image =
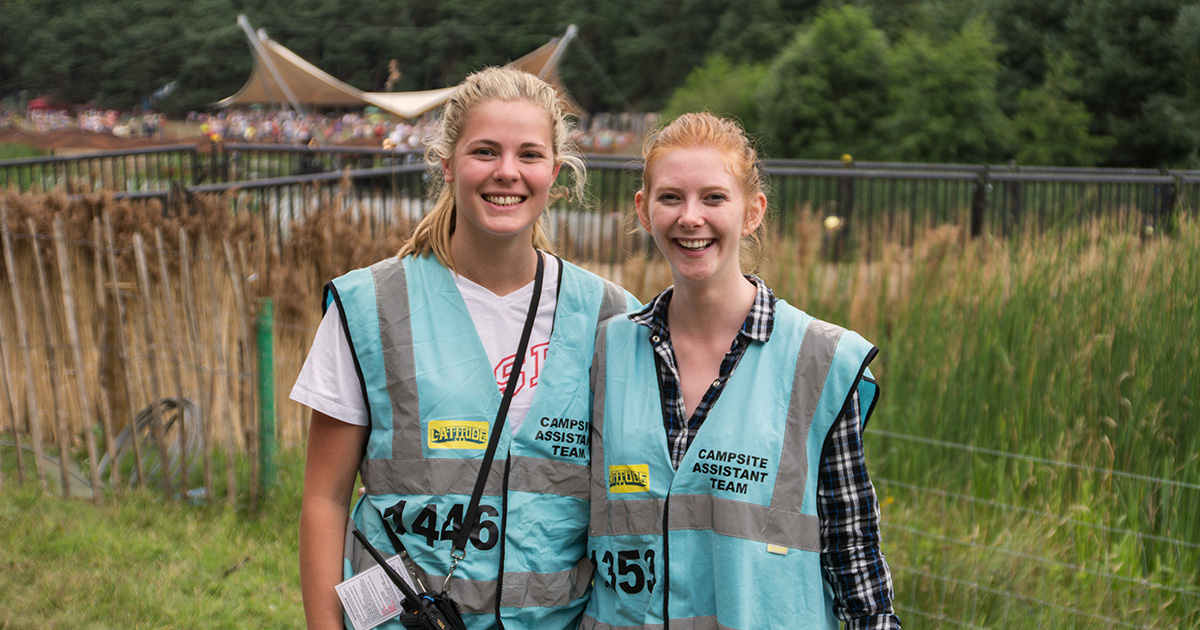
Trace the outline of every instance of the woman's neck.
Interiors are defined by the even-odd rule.
[[[536,273],[537,252],[526,239],[510,239],[505,242],[489,244],[485,246],[468,244],[452,235],[450,245],[450,251],[456,271],[460,275],[486,288],[496,295],[503,296],[517,290],[533,281]]]
[[[693,338],[699,337],[725,341],[731,340],[741,328],[753,305],[757,291],[755,285],[739,274],[736,278],[720,285],[707,284],[697,285],[686,283],[676,283],[668,309],[668,324],[673,338],[680,334]]]

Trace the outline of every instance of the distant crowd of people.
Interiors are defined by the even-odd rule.
[[[359,143],[364,140],[381,143],[386,137],[396,146],[418,147],[430,123],[427,116],[415,122],[404,121],[394,122],[381,114],[354,112],[331,114],[306,114],[288,110],[231,110],[211,112],[189,112],[184,120],[189,127],[197,127],[202,135],[216,141],[222,141],[303,144],[315,139],[319,142],[330,144]]]
[[[0,112],[0,128],[21,127],[32,131],[47,132],[71,129],[76,129],[96,133],[110,133],[119,137],[162,137],[165,130],[165,115],[155,112],[150,112],[130,115],[113,109],[90,108],[82,110],[75,114],[59,109],[30,109],[23,111],[10,107],[4,107]]]
[[[641,142],[649,131],[656,128],[660,121],[659,115],[654,113],[625,113],[621,114],[597,113],[580,119],[579,131],[573,139],[581,151],[587,153],[639,153]]]
[[[222,110],[217,112],[189,112],[185,120],[191,126],[198,126],[201,134],[216,141],[226,141],[304,144],[316,139],[323,144],[361,143],[365,140],[379,143],[387,148],[414,149],[421,146],[436,122],[436,114],[426,115],[414,121],[394,121],[379,113],[300,114],[290,110]],[[585,117],[580,123],[579,129],[573,139],[583,152],[624,152],[637,149],[641,138],[660,120],[656,114],[611,114],[603,113]]]
[[[418,149],[436,123],[436,112],[412,121],[395,119],[382,113],[355,112],[312,114],[280,109],[226,109],[208,112],[193,111],[186,114],[182,126],[169,134],[176,137],[202,136],[216,142],[306,144],[315,141],[321,144],[374,144],[397,149]],[[19,127],[32,131],[43,132],[73,129],[96,133],[109,133],[121,137],[164,137],[168,136],[166,116],[156,112],[130,114],[111,109],[84,109],[75,114],[59,109],[21,110],[7,105],[0,109],[0,128]],[[582,117],[573,140],[582,152],[615,153],[636,152],[647,130],[655,126],[660,118],[655,114],[615,114],[602,113]]]

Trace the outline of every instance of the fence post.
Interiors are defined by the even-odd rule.
[[[194,147],[190,152],[191,172],[191,185],[197,185],[201,183],[202,177],[200,167],[200,160],[198,148]]]
[[[989,172],[985,164],[984,168],[975,184],[972,199],[970,225],[970,234],[971,238],[977,238],[982,234],[988,200],[987,193],[990,187]]]
[[[1007,211],[1005,217],[1005,227],[1004,236],[1008,237],[1013,233],[1020,223],[1021,208],[1022,204],[1021,200],[1022,188],[1019,182],[1010,181],[1005,183],[1005,196],[1007,203]],[[1009,160],[1009,171],[1014,173],[1019,172],[1019,168],[1014,160]]]
[[[835,236],[833,257],[835,261],[839,261],[843,258],[849,237],[850,230],[852,225],[851,221],[854,208],[854,179],[850,177],[841,177],[838,182],[838,195],[837,199],[838,213],[842,221],[842,228]],[[846,170],[854,168],[854,162],[851,154],[844,154],[841,159]]]
[[[275,479],[274,457],[276,448],[273,360],[273,302],[270,297],[260,298],[257,320],[257,335],[259,390],[259,441],[260,478],[258,482],[263,496],[274,485]]]
[[[1174,233],[1174,212],[1180,184],[1179,176],[1175,176],[1170,184],[1155,186],[1159,202],[1157,210],[1157,216],[1154,221],[1156,229],[1161,229],[1164,235],[1168,235]]]
[[[228,156],[220,142],[214,134],[211,147],[211,161],[214,166],[214,182],[220,182],[224,183],[229,181],[229,171]]]

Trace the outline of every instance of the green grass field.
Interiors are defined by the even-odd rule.
[[[303,463],[300,450],[280,452],[278,483],[257,515],[225,506],[166,501],[153,489],[131,492],[98,507],[78,499],[63,499],[54,488],[41,492],[33,482],[14,488],[12,470],[5,470],[5,485],[0,497],[0,575],[0,629],[61,628],[303,628],[303,617],[296,557],[298,520]]]
[[[0,160],[17,159],[42,156],[47,154],[43,151],[22,145],[7,144],[0,143]]]

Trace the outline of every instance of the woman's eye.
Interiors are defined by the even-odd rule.
[[[533,160],[540,159],[543,157],[541,153],[534,151],[528,151],[522,154],[522,159],[528,159]]]
[[[679,198],[678,196],[672,193],[660,193],[657,198],[659,202],[670,202],[678,200]]]
[[[724,194],[718,193],[711,193],[705,198],[711,203],[721,203],[727,200],[727,198]]]
[[[489,148],[481,148],[474,149],[472,152],[473,155],[488,156],[496,156],[496,152]]]

